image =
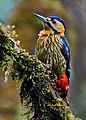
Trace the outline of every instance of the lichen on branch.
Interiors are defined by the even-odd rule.
[[[17,41],[15,40],[17,35],[16,36],[16,31],[14,30],[14,26],[12,26],[12,27],[8,25],[9,26],[3,25],[1,23],[0,28],[0,66],[5,72],[5,79],[7,82],[7,78],[9,74],[12,76],[12,80],[17,81],[18,81],[21,83],[20,88],[20,98],[22,105],[26,106],[27,107],[27,111],[25,114],[27,115],[27,119],[38,120],[78,120],[80,119],[76,118],[75,117],[70,109],[70,108],[60,96],[60,94],[61,94],[56,86],[55,81],[56,79],[57,81],[57,76],[51,70],[51,68],[40,61],[38,59],[35,55],[31,55],[23,49],[22,49],[20,45],[20,41]]]

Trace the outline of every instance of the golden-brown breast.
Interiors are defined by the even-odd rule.
[[[59,45],[60,46],[61,46],[61,42],[60,37],[56,34],[55,34],[48,30],[42,30],[39,35],[39,37],[36,44],[35,53],[40,61],[41,61],[46,64],[50,64],[52,66],[52,70],[57,74],[58,74],[59,78],[62,74],[65,74],[66,70],[66,62],[62,54],[61,53]]]

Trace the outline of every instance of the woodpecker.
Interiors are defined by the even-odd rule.
[[[61,97],[65,99],[69,91],[69,87],[70,73],[70,48],[69,44],[65,35],[66,28],[66,24],[64,20],[61,17],[57,16],[51,16],[45,17],[41,15],[37,14],[34,13],[35,16],[42,22],[43,26],[43,30],[40,32],[38,36],[39,36],[36,44],[35,53],[40,61],[44,62],[44,63],[49,65],[52,66],[52,70],[56,75],[57,73],[58,80],[56,82],[56,86],[60,89],[62,93]]]

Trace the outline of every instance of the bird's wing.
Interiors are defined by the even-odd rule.
[[[66,38],[65,37],[61,37],[61,42],[62,46],[60,48],[63,55],[65,59],[69,64],[70,61],[70,47],[68,42]]]

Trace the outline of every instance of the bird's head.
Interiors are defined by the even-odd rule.
[[[64,36],[64,33],[66,29],[66,23],[65,22],[61,17],[57,16],[53,16],[45,17],[41,15],[37,14],[34,13],[35,16],[40,19],[43,24],[43,25],[45,29],[49,29],[53,31],[53,32],[61,35]]]

